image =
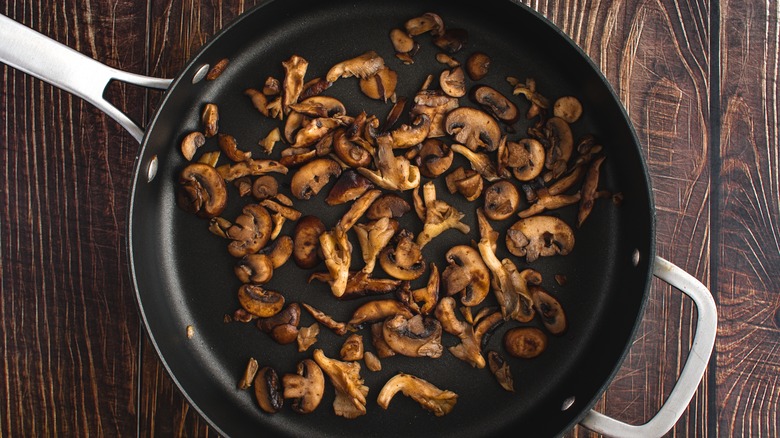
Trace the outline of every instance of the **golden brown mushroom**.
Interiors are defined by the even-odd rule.
[[[456,404],[458,396],[454,392],[440,389],[428,382],[417,377],[407,374],[399,373],[388,381],[383,387],[378,396],[377,403],[384,409],[388,408],[390,402],[396,393],[400,392],[418,402],[422,407],[438,416],[442,416],[448,414]]]

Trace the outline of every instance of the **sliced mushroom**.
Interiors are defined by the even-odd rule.
[[[452,97],[459,98],[465,96],[466,92],[465,79],[465,74],[462,67],[455,67],[454,69],[442,71],[439,78],[439,83],[443,92]]]
[[[566,164],[572,155],[573,149],[573,138],[571,130],[568,124],[563,119],[556,117],[552,117],[545,123],[545,132],[551,147],[547,152],[545,165],[547,169],[562,168],[558,175],[566,168]]]
[[[277,292],[265,289],[258,285],[245,284],[239,288],[238,296],[241,307],[251,314],[258,317],[263,318],[270,317],[278,313],[282,310],[285,301],[283,296]]]
[[[506,241],[507,248],[513,255],[526,257],[527,262],[531,263],[541,256],[566,255],[574,248],[575,239],[571,227],[562,220],[552,216],[534,216],[517,221],[507,232]]]
[[[420,315],[409,317],[399,314],[386,320],[383,326],[383,334],[385,341],[396,353],[410,357],[425,357],[438,358],[443,354],[443,347],[441,343],[442,327],[438,320]]]
[[[315,320],[334,332],[336,334],[340,336],[344,335],[347,331],[347,324],[341,322],[337,322],[329,316],[323,312],[306,303],[302,303],[302,305],[312,316]]]
[[[458,179],[453,182],[458,193],[462,194],[466,199],[468,201],[474,201],[481,195],[484,185],[482,176],[478,173],[470,169],[469,174],[463,178]]]
[[[243,283],[264,284],[271,280],[273,273],[273,264],[270,258],[264,254],[249,254],[240,259],[234,270],[237,277]]]
[[[487,74],[489,70],[491,60],[489,56],[481,52],[476,52],[469,56],[466,62],[466,70],[470,78],[475,81],[483,79]]]
[[[388,408],[390,402],[396,393],[400,392],[416,401],[425,409],[433,413],[437,416],[442,416],[448,414],[453,408],[457,401],[458,395],[452,391],[440,389],[428,382],[417,377],[408,374],[400,373],[393,377],[384,385],[379,394],[377,400],[378,405],[384,409]]]
[[[448,28],[442,35],[436,36],[433,40],[434,45],[440,49],[451,54],[457,53],[463,48],[467,41],[468,37],[468,33],[465,29],[457,28]]]
[[[584,222],[587,218],[592,210],[597,196],[597,190],[599,179],[600,167],[606,157],[602,156],[593,161],[587,171],[583,185],[580,192],[581,196],[580,204],[578,212],[578,227],[581,227]]]
[[[358,327],[368,323],[383,321],[398,314],[410,319],[413,315],[409,308],[400,302],[394,299],[382,299],[367,302],[357,308],[353,313],[352,319],[349,322],[349,326]]]
[[[439,299],[439,291],[440,275],[437,267],[434,263],[430,263],[430,270],[429,279],[425,287],[411,291],[411,302],[420,314],[427,315],[434,311]]]
[[[306,82],[303,86],[303,90],[299,98],[301,100],[311,97],[317,96],[329,88],[333,84],[322,78],[318,77]]]
[[[515,357],[529,359],[539,356],[546,348],[547,344],[547,337],[540,329],[533,327],[517,327],[507,331],[504,336],[504,347],[509,354]]]
[[[290,105],[297,102],[302,91],[304,82],[304,77],[308,67],[308,62],[303,58],[297,55],[293,55],[288,60],[283,62],[282,65],[285,71],[285,75],[283,81],[283,90],[282,111],[286,116],[290,111]]]
[[[317,342],[317,337],[320,331],[318,322],[316,322],[311,325],[307,327],[303,327],[298,330],[297,340],[298,348],[298,352],[303,352],[313,345]]]
[[[347,237],[346,231],[338,227],[324,233],[319,236],[319,241],[326,266],[331,276],[329,283],[333,294],[337,298],[343,296],[346,290],[349,274],[349,268],[351,264],[351,257],[352,247]]]
[[[349,274],[345,291],[341,296],[337,297],[340,300],[349,300],[367,296],[382,295],[394,292],[401,286],[401,281],[397,280],[371,277],[368,273],[361,271],[351,272]],[[322,273],[314,273],[309,277],[309,281],[316,280],[326,282],[332,282],[332,277],[328,272]]]
[[[513,103],[501,93],[493,88],[485,85],[479,85],[471,89],[470,95],[471,99],[496,118],[508,124],[514,123],[519,117],[519,112],[515,104]]]
[[[357,334],[351,334],[345,341],[340,351],[340,356],[343,361],[357,361],[363,359],[364,353],[363,339],[361,335]]]
[[[422,254],[421,248],[413,239],[414,235],[406,230],[401,230],[394,238],[392,242],[386,246],[381,252],[379,258],[380,264],[385,272],[392,277],[401,280],[413,280],[420,277],[425,270],[425,261]]]
[[[445,291],[448,296],[461,293],[461,301],[463,305],[470,307],[476,306],[485,299],[490,289],[490,278],[489,271],[478,251],[469,246],[459,245],[450,249],[445,256],[448,266],[442,273],[442,281],[445,286]]]
[[[451,147],[452,150],[464,156],[471,164],[472,169],[478,172],[483,177],[489,181],[494,182],[507,175],[499,175],[493,163],[493,162],[487,154],[476,152],[459,144],[453,144]]]
[[[431,118],[426,114],[421,114],[415,118],[411,125],[402,125],[389,133],[392,139],[393,149],[403,149],[412,147],[421,143],[428,135],[431,128]]]
[[[262,410],[272,414],[278,412],[283,406],[283,392],[282,385],[275,370],[270,367],[264,367],[257,372],[254,381],[254,385],[255,397]]]
[[[273,176],[267,175],[262,175],[255,180],[252,185],[252,195],[258,200],[262,200],[274,197],[278,194],[278,181]]]
[[[390,99],[394,101],[395,92],[398,79],[398,75],[395,71],[390,69],[385,66],[377,71],[376,74],[364,78],[360,80],[359,85],[362,92],[369,98],[386,102]]]
[[[501,132],[497,122],[493,117],[486,113],[477,109],[468,107],[460,107],[448,113],[445,120],[445,128],[447,133],[453,136],[456,141],[465,144],[470,150],[475,151],[482,146],[489,151],[493,151],[498,147],[501,137]]]
[[[529,268],[519,271],[514,263],[508,259],[503,259],[502,264],[509,277],[510,281],[518,299],[514,310],[508,313],[509,316],[519,322],[530,322],[535,315],[533,301],[530,290],[530,285],[539,285],[542,281],[542,275],[537,271]]]
[[[217,105],[212,103],[209,103],[205,105],[201,115],[201,121],[203,125],[204,133],[205,137],[209,138],[215,136],[218,132],[219,111]]]
[[[278,162],[273,160],[261,160],[253,159],[231,165],[227,164],[217,167],[216,170],[224,180],[228,182],[246,176],[255,176],[264,175],[270,173],[276,173],[287,174],[288,170],[285,166]]]
[[[301,166],[315,159],[318,155],[316,150],[305,147],[290,147],[281,151],[281,156],[279,162],[286,167],[291,168]]]
[[[544,168],[545,158],[545,151],[543,145],[537,140],[529,138],[514,142],[507,142],[505,148],[499,148],[498,157],[499,166],[511,168],[515,177],[521,181],[530,181],[539,176]]]
[[[238,388],[242,390],[252,387],[254,380],[259,368],[258,362],[254,358],[250,358],[248,361],[243,375],[241,379],[238,384]]]
[[[381,363],[379,358],[370,351],[366,351],[364,354],[364,361],[368,369],[375,372],[381,371],[382,367]]]
[[[409,160],[403,157],[396,157],[393,152],[393,138],[388,134],[377,137],[377,154],[374,161],[377,167],[376,171],[365,168],[359,168],[357,171],[370,180],[376,185],[387,190],[398,190],[403,191],[412,189],[418,186],[420,182],[420,173],[419,168],[410,164]]]
[[[282,90],[282,86],[280,80],[270,76],[266,78],[263,86],[262,93],[267,96],[276,96],[280,94]]]
[[[262,317],[258,319],[257,326],[261,331],[268,334],[278,343],[284,345],[296,342],[299,332],[298,328],[300,321],[300,308],[298,303],[292,303],[276,314],[269,317]]]
[[[377,189],[372,189],[363,194],[354,202],[350,208],[338,222],[336,227],[346,233],[349,229],[350,230],[365,213],[374,202],[378,199],[381,194],[381,191]]]
[[[223,153],[231,160],[235,162],[240,162],[250,160],[252,156],[250,151],[239,151],[236,139],[232,136],[227,134],[218,134],[218,144]]]
[[[427,136],[430,138],[446,136],[445,122],[447,113],[459,107],[459,103],[457,98],[446,95],[440,90],[422,90],[415,95],[414,100],[414,105],[411,110],[412,117],[427,113],[431,120],[431,126]]]
[[[534,306],[540,317],[546,329],[551,333],[555,335],[560,335],[564,333],[567,327],[565,313],[560,303],[554,297],[538,286],[531,286],[530,290],[533,300]]]
[[[382,321],[371,324],[372,344],[376,350],[379,358],[384,358],[391,357],[396,355],[395,351],[385,342],[383,334],[383,328],[385,322]]]
[[[523,84],[519,82],[513,85],[513,94],[516,95],[522,94],[531,102],[531,106],[528,111],[527,118],[530,119],[541,113],[541,111],[549,108],[549,101],[542,95],[536,91],[536,81],[532,78],[527,78]]]
[[[429,12],[417,17],[413,18],[407,21],[404,26],[407,33],[412,36],[417,36],[430,31],[432,35],[437,36],[444,34],[445,29],[443,21],[440,16],[434,13]]]
[[[320,246],[318,237],[326,232],[326,228],[320,219],[314,216],[305,216],[299,219],[293,232],[293,259],[298,266],[304,269],[310,269],[317,265],[320,261],[319,254],[318,256]]]
[[[382,250],[390,241],[397,230],[398,226],[397,221],[392,221],[387,217],[383,217],[367,224],[356,224],[354,228],[360,244],[365,265],[361,272],[368,274],[373,272],[377,257]]]
[[[428,182],[423,187],[423,196],[425,208],[425,219],[422,232],[418,235],[417,244],[422,248],[433,239],[445,231],[452,228],[466,234],[470,231],[469,226],[460,221],[464,216],[464,214],[443,201],[436,199],[436,191],[433,182]]]
[[[571,124],[577,121],[581,117],[583,110],[581,103],[574,96],[565,96],[556,100],[553,107],[553,115],[562,119]]]
[[[488,351],[488,360],[489,368],[502,388],[510,392],[514,392],[514,386],[512,374],[508,364],[500,354],[495,351]]]
[[[179,175],[179,187],[177,193],[177,203],[183,210],[205,218],[212,218],[220,215],[225,209],[227,202],[227,189],[224,180],[214,168],[206,164],[198,163],[193,163],[186,166]]]
[[[520,199],[519,193],[515,185],[507,181],[499,181],[488,187],[485,192],[484,205],[484,213],[490,220],[505,220],[512,216],[518,207]]]
[[[399,218],[410,211],[411,207],[404,199],[397,195],[390,193],[381,195],[377,200],[373,202],[366,213],[367,219],[376,220],[383,218]]]
[[[481,353],[479,343],[472,325],[464,323],[458,319],[455,313],[455,300],[451,297],[444,297],[440,301],[436,309],[436,317],[441,323],[444,330],[456,336],[461,340],[460,344],[450,347],[449,350],[455,357],[468,363],[472,366],[480,369],[485,367],[485,360]]]
[[[422,175],[429,178],[436,178],[448,170],[453,162],[454,155],[449,146],[445,144],[440,140],[432,138],[428,138],[423,142],[418,155],[416,159],[416,163],[419,167]]]
[[[299,103],[291,104],[289,108],[298,113],[313,118],[332,118],[338,116],[345,116],[347,112],[343,103],[339,100],[333,97],[327,96],[314,96],[301,100]]]
[[[311,359],[305,359],[297,364],[297,374],[287,374],[282,377],[283,389],[283,395],[285,399],[293,399],[291,406],[294,411],[303,414],[307,414],[313,412],[319,405],[324,394],[325,385],[323,372],[319,366]]]
[[[394,48],[397,53],[406,53],[411,52],[414,48],[415,42],[405,31],[395,28],[390,31],[390,37],[392,44]]]
[[[295,133],[295,140],[291,147],[296,148],[308,147],[316,144],[329,138],[334,130],[344,125],[344,121],[337,118],[322,117],[316,118],[304,118],[300,129]]]
[[[228,238],[227,234],[227,230],[232,226],[231,222],[221,217],[215,217],[210,219],[209,224],[209,231],[213,234],[226,239]]]
[[[250,98],[253,106],[263,115],[267,117],[271,117],[269,107],[269,103],[267,95],[253,88],[249,88],[244,91],[244,94]]]
[[[200,132],[194,131],[185,136],[181,143],[180,147],[182,154],[187,161],[191,161],[197,149],[204,145],[206,141],[205,136]]]
[[[270,215],[264,207],[256,204],[249,204],[243,208],[242,213],[234,222],[232,226],[226,232],[227,237],[233,240],[228,246],[228,250],[231,255],[235,257],[243,257],[257,252],[267,244],[270,239],[272,228],[272,221]]]
[[[339,129],[334,132],[333,139],[333,149],[336,155],[346,164],[351,167],[357,168],[362,167],[368,167],[372,160],[372,146],[362,138],[358,137],[353,140],[349,139],[345,129]]]
[[[318,158],[306,164],[296,171],[292,178],[290,185],[292,195],[301,200],[306,200],[317,195],[330,180],[334,176],[338,177],[342,170],[340,165],[333,160],[326,158]]]
[[[220,151],[212,151],[210,152],[204,152],[200,158],[198,159],[198,163],[205,164],[216,169],[216,165],[219,160],[221,153]]]
[[[365,414],[366,412],[366,397],[370,389],[362,383],[365,381],[360,377],[360,365],[356,362],[344,362],[329,358],[325,356],[322,350],[316,349],[313,355],[315,361],[320,366],[322,370],[330,379],[336,390],[336,397],[334,401],[334,411],[336,415],[352,419]]]
[[[331,83],[340,78],[346,78],[354,76],[363,79],[374,75],[385,66],[384,60],[375,51],[369,51],[359,56],[336,64],[329,70],[326,76],[326,80]]]
[[[530,206],[526,209],[519,212],[518,215],[521,218],[526,218],[543,212],[549,210],[553,210],[577,203],[580,199],[580,193],[569,195],[560,194],[558,195],[550,195],[548,190],[545,187],[536,191],[537,200]]]

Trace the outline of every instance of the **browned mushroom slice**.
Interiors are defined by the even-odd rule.
[[[229,58],[223,58],[211,67],[208,72],[206,76],[206,80],[212,81],[217,79],[224,71],[227,67],[229,63]]]
[[[474,151],[459,144],[453,144],[451,147],[452,150],[464,156],[471,164],[472,169],[478,172],[483,177],[489,181],[496,181],[503,177],[509,175],[499,175],[490,157],[486,154]]]
[[[546,348],[547,344],[547,337],[540,329],[533,327],[517,327],[507,331],[504,336],[504,347],[509,354],[515,357],[529,359],[539,356]]]
[[[235,162],[240,162],[252,159],[251,158],[251,152],[247,151],[242,151],[238,149],[238,145],[236,140],[233,136],[226,134],[219,134],[218,141],[219,146],[223,153],[231,160]]]
[[[273,151],[274,147],[281,139],[281,134],[278,127],[270,131],[267,136],[259,140],[258,144],[266,153],[270,155]]]
[[[394,100],[395,93],[398,77],[397,73],[385,66],[378,71],[373,75],[364,78],[360,80],[359,85],[362,92],[369,98],[383,101]]]
[[[461,65],[460,62],[453,58],[449,55],[445,53],[437,53],[436,58],[437,61],[451,68],[453,68],[457,67]]]
[[[325,326],[331,330],[336,334],[340,336],[345,334],[347,331],[347,325],[344,323],[335,321],[329,316],[323,312],[306,303],[302,303],[302,306],[311,314],[314,319]]]
[[[330,180],[334,176],[338,177],[341,173],[341,166],[333,160],[325,158],[318,158],[306,164],[296,171],[292,178],[290,185],[292,195],[301,200],[306,200],[317,195]]]
[[[415,116],[423,114],[427,114],[431,120],[431,126],[428,135],[429,138],[446,136],[445,121],[448,113],[459,106],[458,99],[450,96],[445,95],[442,91],[426,90],[422,90],[415,95],[414,100],[414,105],[411,110],[411,115]]]
[[[566,165],[572,154],[573,150],[573,138],[571,130],[568,124],[563,119],[556,117],[552,117],[546,122],[545,129],[546,134],[551,146],[547,153],[545,165],[547,169],[552,169],[561,167],[565,171]],[[561,171],[556,176],[563,172]]]
[[[477,344],[483,350],[486,346],[489,334],[496,330],[497,327],[501,325],[504,321],[502,314],[494,308],[484,308],[480,311],[484,311],[486,310],[492,312],[484,316],[478,314],[475,318],[474,335]]]
[[[431,32],[432,35],[437,36],[444,34],[445,29],[443,21],[440,16],[434,13],[428,12],[421,16],[410,19],[405,23],[404,28],[409,35],[414,36],[420,35],[427,32]]]
[[[295,140],[292,146],[296,148],[312,146],[318,142],[323,140],[337,128],[343,126],[344,122],[336,118],[317,117],[312,119],[308,118],[303,119],[301,130],[300,128],[295,135]]]
[[[351,260],[352,247],[347,237],[346,231],[337,227],[332,230],[324,233],[319,236],[319,241],[326,266],[332,278],[329,282],[333,295],[338,298],[345,294],[347,285]]]
[[[193,163],[186,166],[179,175],[179,187],[177,193],[177,203],[183,210],[205,218],[210,218],[218,216],[224,211],[227,203],[227,190],[224,179],[214,168],[206,164],[198,163]]]
[[[454,155],[449,146],[445,144],[440,140],[432,138],[428,138],[423,142],[418,155],[416,159],[416,163],[419,167],[422,175],[429,178],[436,178],[448,170],[453,162]]]
[[[554,116],[562,119],[571,124],[577,121],[581,116],[583,111],[581,103],[574,96],[565,96],[560,98],[554,103],[553,110]]]
[[[242,213],[234,222],[232,226],[227,230],[226,236],[234,241],[228,245],[228,250],[231,255],[235,257],[242,257],[248,254],[252,254],[257,252],[267,244],[270,239],[272,228],[272,223],[270,215],[264,207],[256,204],[249,204],[243,208]]]
[[[507,181],[500,181],[491,185],[485,190],[484,207],[484,213],[490,220],[505,220],[512,216],[518,207],[520,199],[519,193],[515,185]]]
[[[287,374],[282,377],[283,391],[283,395],[285,399],[293,399],[291,406],[294,411],[303,414],[307,414],[313,412],[319,405],[324,394],[325,387],[324,376],[320,367],[312,359],[305,359],[297,364],[297,374]]]
[[[373,202],[366,213],[366,217],[369,219],[376,220],[383,218],[399,218],[410,211],[411,207],[404,199],[394,194],[382,194],[377,200]]]
[[[350,208],[338,222],[335,227],[346,233],[346,232],[352,228],[368,209],[375,200],[381,195],[381,191],[377,189],[372,189],[363,194],[354,202]]]
[[[425,219],[422,232],[418,235],[417,244],[422,248],[434,238],[450,228],[455,229],[466,235],[470,230],[469,226],[460,221],[464,216],[464,214],[443,201],[436,199],[436,191],[433,182],[428,182],[423,187],[423,196],[425,207]]]
[[[398,128],[390,132],[389,135],[391,136],[394,149],[403,149],[412,147],[418,145],[427,137],[431,127],[431,118],[426,114],[421,114],[415,118],[411,125],[402,125]]]
[[[300,114],[313,118],[326,118],[346,115],[346,109],[343,103],[337,99],[329,96],[312,96],[289,106],[292,110]]]
[[[374,75],[385,66],[384,60],[375,51],[369,51],[359,56],[336,64],[329,70],[326,76],[326,80],[331,83],[340,78],[346,78],[354,76],[362,79]]]
[[[414,49],[415,43],[412,37],[404,31],[397,28],[395,28],[390,31],[390,36],[391,42],[394,48],[397,53],[406,53],[410,52]]]
[[[290,112],[290,105],[297,102],[302,91],[304,82],[304,77],[308,67],[308,62],[303,58],[297,55],[294,55],[289,59],[281,64],[286,72],[283,81],[283,91],[282,110],[285,115]]]
[[[200,132],[194,131],[185,136],[181,143],[180,147],[182,154],[187,161],[191,161],[194,156],[196,150],[205,144],[206,140],[205,136]]]
[[[367,323],[372,323],[386,320],[387,318],[400,315],[410,318],[413,316],[411,311],[405,305],[394,299],[384,299],[380,300],[375,300],[367,302],[357,308],[353,313],[352,319],[349,321],[349,325],[355,327],[361,326]]]
[[[269,173],[276,173],[287,174],[288,168],[276,161],[270,160],[259,160],[253,159],[230,165],[226,164],[218,167],[216,169],[225,181],[231,181],[246,176],[257,176]]]
[[[467,41],[468,37],[468,33],[465,29],[457,28],[448,28],[443,34],[436,36],[433,40],[434,45],[445,52],[452,54],[459,52],[463,48]]]
[[[365,381],[360,377],[360,365],[356,362],[344,362],[329,358],[325,356],[322,350],[316,349],[313,355],[315,361],[320,366],[322,370],[330,379],[336,391],[336,397],[334,401],[334,411],[336,415],[351,419],[356,418],[366,413],[366,397],[370,389],[362,383]]]
[[[293,208],[279,203],[273,200],[269,199],[263,199],[259,204],[265,207],[272,212],[278,213],[286,219],[294,221],[298,220],[301,216],[301,212]]]
[[[458,98],[465,96],[466,92],[465,78],[465,74],[462,67],[457,67],[451,70],[445,70],[441,72],[439,79],[440,86],[443,92],[452,97]]]
[[[337,129],[333,135],[333,150],[338,158],[348,166],[356,168],[369,166],[372,160],[372,146],[362,138],[358,137],[353,140],[349,139],[344,129]]]
[[[541,256],[566,255],[574,248],[575,239],[571,227],[562,220],[552,216],[534,216],[517,221],[507,232],[506,241],[507,248],[513,255],[526,257],[527,262],[531,263]]]
[[[238,388],[243,390],[252,387],[253,382],[259,368],[258,362],[253,358],[250,357],[242,377],[238,384]]]
[[[482,209],[478,209],[477,213],[481,239],[478,244],[478,249],[483,261],[492,274],[493,284],[493,289],[502,312],[504,318],[510,318],[519,306],[517,293],[514,289],[509,273],[496,255],[496,244],[498,236],[498,232],[493,229],[483,213]]]
[[[385,272],[392,277],[401,280],[412,280],[420,277],[425,270],[425,263],[420,246],[414,242],[412,234],[406,230],[401,230],[394,238],[392,242],[383,249],[380,254],[379,259],[380,264]]]
[[[209,224],[209,231],[213,234],[223,238],[227,239],[227,230],[232,226],[231,222],[221,217],[215,217],[210,219]]]
[[[253,285],[247,284],[240,287],[238,294],[239,302],[246,311],[255,316],[262,318],[270,317],[278,313],[282,310],[285,301],[283,296],[277,292],[265,289],[258,285]]]
[[[357,334],[351,334],[344,343],[340,351],[340,356],[343,361],[357,361],[363,359],[364,351],[363,339],[361,335]]]
[[[372,344],[376,350],[379,358],[385,358],[395,356],[396,354],[384,340],[383,331],[384,322],[382,321],[371,324]]]
[[[305,147],[290,147],[281,151],[280,164],[288,168],[298,167],[310,162],[315,159],[318,155],[316,150]]]
[[[204,152],[200,158],[198,159],[198,163],[205,164],[216,169],[216,165],[219,160],[221,153],[220,151],[212,151],[210,152]]]
[[[458,395],[452,391],[440,389],[428,382],[417,377],[408,374],[400,373],[393,377],[384,385],[379,394],[377,400],[378,405],[384,409],[388,408],[390,402],[396,393],[400,392],[416,401],[425,409],[437,416],[442,416],[448,414],[453,408],[457,401]]]
[[[476,52],[469,56],[466,62],[466,71],[471,79],[477,81],[483,79],[488,73],[491,61],[489,56],[481,52]]]
[[[393,152],[393,138],[388,133],[377,137],[377,154],[375,159],[376,171],[366,168],[359,168],[357,171],[370,180],[376,185],[387,190],[398,190],[403,191],[412,189],[418,186],[420,182],[420,172],[418,167],[410,164],[409,160],[403,157],[396,157]]]
[[[597,194],[597,190],[599,179],[600,167],[606,157],[602,156],[593,161],[588,170],[581,190],[581,198],[578,214],[578,226],[580,228],[592,210]]]
[[[299,329],[297,337],[298,351],[303,352],[313,345],[317,342],[317,337],[320,331],[319,324],[316,322],[311,325],[307,327],[303,327]]]
[[[209,103],[205,105],[201,115],[201,120],[203,125],[205,138],[211,137],[215,136],[218,132],[218,128],[219,114],[217,104]]]
[[[539,285],[542,281],[542,275],[537,271],[529,268],[519,272],[516,266],[510,259],[503,259],[502,264],[504,268],[509,275],[510,281],[518,299],[515,310],[508,314],[512,318],[520,322],[530,322],[535,315],[532,296],[530,290],[530,285]]]
[[[271,280],[273,273],[273,264],[270,258],[264,254],[248,254],[239,261],[234,269],[235,274],[242,283],[264,284]]]
[[[471,89],[470,95],[471,99],[480,105],[484,109],[491,114],[497,119],[509,124],[514,123],[519,117],[519,112],[514,103],[513,103],[501,93],[493,88],[485,85],[479,85]]]
[[[567,327],[566,317],[563,309],[560,303],[554,297],[538,286],[531,286],[530,291],[532,296],[535,309],[540,316],[545,327],[549,332],[555,335],[560,335],[564,333]]]
[[[464,178],[455,180],[453,183],[458,193],[459,193],[465,197],[467,201],[474,201],[481,195],[484,185],[482,176],[475,171],[469,170]]]
[[[264,93],[252,88],[244,90],[244,94],[248,96],[251,100],[253,106],[263,115],[267,117],[271,117],[269,109],[269,104],[268,97]]]
[[[293,232],[293,259],[298,266],[304,269],[311,269],[321,261],[318,254],[320,246],[319,241],[319,236],[325,233],[326,229],[324,225],[320,219],[314,216],[305,216],[299,219]]]
[[[508,364],[500,354],[495,351],[488,351],[488,360],[489,368],[502,388],[510,392],[514,392],[514,384],[512,375]]]
[[[364,354],[364,361],[368,369],[375,372],[381,371],[382,367],[380,359],[370,351],[366,351]]]
[[[397,221],[391,220],[387,217],[383,217],[367,224],[356,224],[354,228],[358,238],[361,247],[362,255],[365,265],[361,272],[368,274],[373,272],[376,260],[379,254],[390,241],[397,230],[398,226]]]
[[[282,86],[280,80],[270,76],[266,78],[263,86],[262,93],[267,96],[276,96],[280,94],[282,90]]]
[[[445,128],[447,133],[453,136],[456,141],[465,144],[470,150],[475,151],[482,146],[489,151],[495,150],[498,146],[501,139],[501,132],[497,122],[493,117],[486,113],[477,109],[468,107],[460,107],[448,113],[445,120]]]
[[[278,181],[272,176],[268,175],[264,175],[257,178],[252,185],[252,194],[258,201],[276,196],[278,192]]]
[[[561,194],[557,195],[550,195],[546,187],[535,191],[538,198],[533,204],[526,209],[519,212],[518,215],[521,218],[526,218],[543,212],[549,210],[553,210],[577,203],[580,199],[580,192],[572,195],[565,195]]]
[[[366,192],[374,187],[370,181],[353,170],[345,170],[336,181],[325,200],[328,205],[340,205],[354,200],[358,198]]]
[[[449,266],[442,272],[442,281],[445,286],[445,293],[450,296],[458,293],[462,294],[461,301],[463,305],[471,307],[481,303],[487,295],[490,289],[490,280],[489,271],[478,251],[469,246],[459,245],[450,249],[445,256]]]
[[[292,303],[284,309],[272,316],[259,318],[257,322],[257,327],[263,332],[268,334],[278,343],[284,345],[296,342],[299,332],[298,328],[300,321],[300,306],[296,303]]]
[[[513,85],[513,94],[516,95],[522,94],[532,103],[527,114],[527,118],[530,119],[538,115],[541,111],[549,108],[549,101],[543,96],[536,91],[536,81],[532,78],[527,78],[524,83],[517,83]]]
[[[279,411],[283,406],[283,392],[281,383],[275,370],[270,367],[265,367],[256,373],[254,381],[254,388],[256,400],[263,411],[273,414]]]
[[[485,360],[481,353],[478,339],[477,339],[472,325],[464,323],[458,319],[455,313],[455,300],[451,297],[443,297],[436,308],[436,317],[441,323],[444,330],[458,337],[462,342],[455,346],[449,347],[449,350],[455,357],[468,363],[472,366],[480,369],[485,367]]]
[[[410,317],[399,314],[386,320],[383,327],[383,334],[385,341],[396,353],[410,357],[425,357],[438,358],[443,354],[443,347],[441,343],[442,327],[438,320],[420,315]]]
[[[528,138],[515,142],[507,142],[504,148],[499,147],[498,157],[499,167],[512,168],[514,176],[521,181],[530,181],[539,176],[544,168],[545,158],[545,151],[543,145],[537,140]]]
[[[362,271],[350,272],[348,277],[345,291],[343,295],[336,297],[340,300],[350,300],[367,296],[383,295],[397,291],[401,285],[401,281],[397,280],[380,278],[374,278]],[[309,281],[316,280],[328,283],[332,281],[331,275],[327,272],[310,274]]]

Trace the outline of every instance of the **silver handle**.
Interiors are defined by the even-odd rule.
[[[714,345],[717,329],[717,309],[711,293],[701,282],[675,265],[660,257],[655,258],[654,275],[686,294],[694,301],[697,311],[697,323],[692,348],[678,380],[669,397],[655,416],[645,424],[637,426],[627,424],[595,411],[590,411],[581,423],[584,427],[607,436],[620,437],[661,437],[673,427],[688,406],[706,370]]]
[[[172,81],[168,79],[153,78],[126,72],[107,66],[37,32],[3,15],[0,15],[0,62],[4,63],[84,99],[94,105],[115,120],[129,132],[140,143],[144,134],[143,129],[138,126],[125,114],[103,98],[104,90],[112,79],[149,88],[167,89]]]

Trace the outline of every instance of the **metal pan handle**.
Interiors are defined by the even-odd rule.
[[[125,114],[102,97],[109,81],[116,80],[149,88],[167,89],[171,83],[171,79],[160,79],[126,72],[110,67],[92,59],[13,20],[0,13],[0,62],[22,71],[86,100],[111,117],[127,130],[140,143],[145,132]]]
[[[660,437],[669,431],[675,424],[688,406],[705,372],[714,346],[717,328],[717,309],[711,293],[701,282],[675,265],[660,257],[656,257],[654,267],[654,275],[686,294],[694,301],[697,309],[697,323],[691,350],[678,380],[667,400],[655,416],[645,424],[638,426],[627,424],[592,410],[587,415],[580,424],[589,429],[607,436],[622,437]]]

